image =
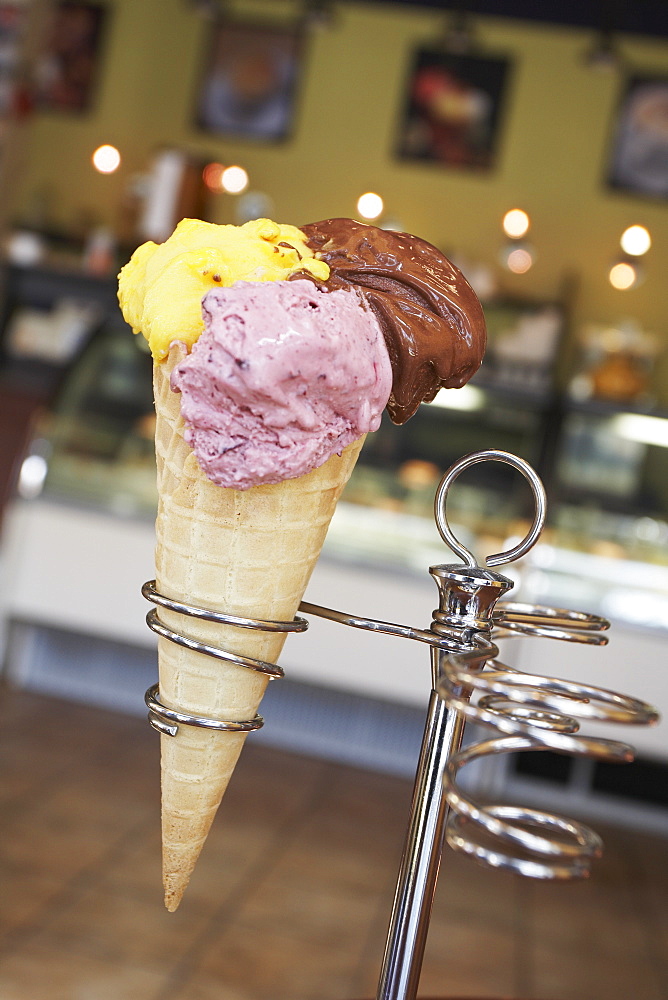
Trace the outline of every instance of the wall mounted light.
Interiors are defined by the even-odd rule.
[[[504,216],[502,222],[503,229],[506,235],[512,239],[520,239],[525,236],[530,227],[530,217],[523,209],[515,208],[508,211]]]
[[[91,157],[92,164],[97,171],[104,174],[110,174],[116,171],[120,165],[121,161],[121,155],[117,148],[109,144],[104,144],[95,149]]]
[[[229,194],[239,194],[247,188],[249,183],[249,177],[247,171],[242,167],[235,164],[224,169],[221,175],[221,185],[223,190]]]
[[[627,254],[635,257],[644,255],[650,248],[652,243],[651,236],[648,230],[643,226],[636,224],[627,228],[622,234],[620,241],[620,245],[623,251]]]
[[[202,175],[203,182],[208,190],[213,193],[219,193],[223,190],[222,185],[222,175],[225,168],[223,164],[216,162],[210,162],[203,168]]]
[[[244,191],[248,187],[249,181],[248,173],[244,168],[237,165],[227,166],[217,162],[211,162],[204,167],[202,174],[203,181],[208,190],[214,193],[225,193],[237,195]]]
[[[360,216],[365,219],[371,221],[378,219],[382,215],[384,208],[384,203],[382,197],[374,192],[366,192],[359,197],[357,203],[357,210]]]
[[[533,248],[526,244],[519,245],[511,245],[507,246],[501,256],[502,262],[507,269],[516,274],[524,274],[533,266],[534,260],[534,255]]]
[[[612,265],[608,273],[608,279],[613,288],[620,290],[628,290],[637,286],[641,282],[643,275],[638,265],[635,261],[625,260],[620,260]]]
[[[532,267],[535,260],[535,249],[524,238],[529,230],[531,223],[530,217],[527,212],[519,208],[513,208],[505,213],[502,220],[502,228],[507,240],[500,249],[499,259],[505,268],[516,274],[524,274]]]
[[[608,274],[608,279],[613,288],[620,290],[627,290],[638,287],[645,278],[645,270],[638,259],[650,250],[652,240],[649,232],[643,225],[635,224],[626,228],[620,238],[620,246],[623,252],[610,268]]]

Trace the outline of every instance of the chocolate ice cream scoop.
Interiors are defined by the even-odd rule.
[[[431,401],[441,388],[458,388],[465,384],[480,366],[486,343],[486,327],[482,308],[475,293],[461,272],[434,246],[412,235],[382,229],[343,218],[336,218],[301,226],[309,248],[330,267],[330,278],[323,283],[307,274],[294,275],[313,279],[321,287],[332,290],[353,285],[362,292],[381,324],[393,370],[393,385],[387,408],[393,423],[402,424],[414,414],[422,401]]]

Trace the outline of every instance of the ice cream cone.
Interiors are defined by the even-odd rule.
[[[160,594],[195,606],[250,618],[289,620],[295,615],[324,540],[337,501],[355,465],[363,440],[363,436],[317,469],[297,479],[240,491],[219,487],[205,477],[184,437],[179,394],[170,389],[170,374],[186,349],[174,344],[166,361],[155,365],[156,443],[159,501],[156,529],[156,587]],[[166,908],[177,909],[239,756],[246,734],[214,731],[181,724],[177,736],[161,735],[163,871]],[[196,652],[159,638],[159,698],[164,705],[190,714],[228,721],[253,720],[269,680],[267,675]],[[161,607],[159,617],[170,628],[237,654],[276,663],[286,635],[239,628],[182,616]]]

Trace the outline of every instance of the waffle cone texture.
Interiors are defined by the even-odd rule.
[[[159,504],[156,525],[156,586],[160,594],[198,607],[250,618],[290,620],[294,617],[319,554],[337,502],[357,460],[363,437],[307,475],[278,484],[238,491],[219,487],[206,478],[184,438],[179,395],[170,389],[170,373],[184,355],[183,345],[173,345],[167,360],[154,366],[154,383]],[[161,735],[162,832],[165,903],[170,912],[178,907],[244,743],[246,733],[220,732],[181,724],[177,736]],[[267,675],[190,650],[159,637],[158,644],[160,699],[164,705],[190,714],[228,721],[253,720],[269,680]],[[188,618],[161,608],[159,618],[171,629],[233,653],[276,663],[285,640],[285,633],[268,633]]]

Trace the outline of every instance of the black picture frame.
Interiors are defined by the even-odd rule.
[[[91,109],[100,69],[101,50],[108,12],[104,5],[76,0],[59,0],[52,10],[44,46],[36,64],[35,95],[35,107],[41,111],[73,113],[84,113]]]
[[[204,62],[205,68],[197,90],[195,117],[196,126],[213,135],[269,142],[282,142],[293,133],[297,92],[303,54],[303,34],[299,26],[286,26],[222,19],[207,31],[208,50]]]
[[[495,166],[498,150],[501,119],[510,75],[510,62],[507,58],[469,54],[451,54],[435,48],[419,48],[413,54],[408,75],[396,149],[397,158],[474,171],[489,171]]]
[[[633,74],[627,78],[615,120],[607,171],[607,183],[611,189],[630,194],[663,200],[668,200],[668,77],[648,74]]]

